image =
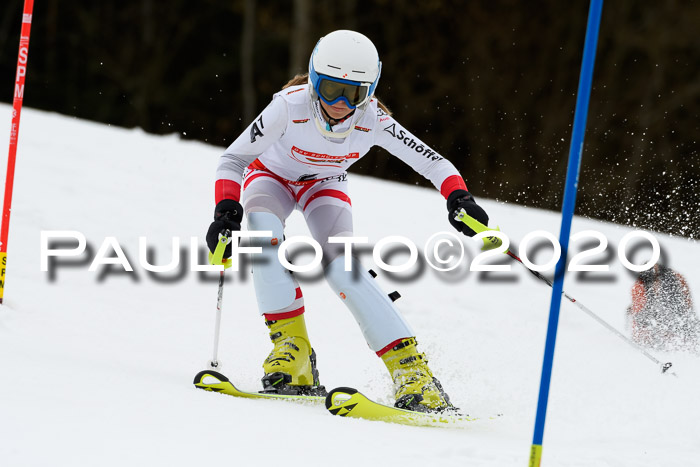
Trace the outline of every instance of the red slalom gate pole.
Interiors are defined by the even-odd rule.
[[[7,248],[12,197],[20,118],[24,94],[32,16],[34,0],[25,0],[23,14],[14,91],[12,120],[9,147],[9,151],[1,226],[0,231],[0,305],[3,301],[7,260]]]

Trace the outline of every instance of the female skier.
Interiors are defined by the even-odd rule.
[[[303,296],[296,280],[277,260],[277,247],[283,241],[285,221],[294,209],[301,211],[313,237],[322,247],[325,279],[354,315],[370,348],[384,361],[393,379],[397,407],[420,411],[439,411],[452,408],[449,398],[428,367],[425,354],[418,352],[414,333],[387,296],[353,257],[352,271],[345,271],[342,245],[328,243],[329,236],[353,236],[351,200],[347,188],[347,169],[376,145],[383,147],[432,182],[447,200],[448,219],[457,230],[471,236],[475,233],[464,224],[453,219],[452,212],[461,208],[485,225],[489,217],[475,202],[454,166],[394,120],[387,108],[373,97],[380,76],[381,66],[376,48],[368,38],[358,32],[339,30],[322,37],[312,51],[308,73],[293,78],[240,136],[232,143],[221,157],[217,170],[215,216],[207,234],[207,243],[213,253],[223,229],[239,230],[244,211],[250,230],[273,231],[272,238],[252,239],[251,245],[262,247],[262,260],[253,265],[253,278],[259,310],[268,327],[274,347],[263,364],[264,374],[262,381],[265,391],[304,394],[325,394],[325,389],[320,385],[315,356],[305,325]]]

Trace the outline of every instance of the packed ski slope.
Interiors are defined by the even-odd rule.
[[[387,291],[397,290],[404,296],[397,302],[453,401],[478,420],[464,429],[417,428],[333,417],[323,409],[280,402],[243,400],[194,389],[191,378],[211,359],[218,275],[190,272],[189,237],[198,237],[200,247],[213,211],[213,175],[221,148],[181,140],[175,135],[159,137],[27,109],[22,118],[4,302],[0,310],[0,466],[60,466],[191,465],[378,466],[526,466],[534,423],[551,289],[514,263],[511,273],[480,274],[461,267],[454,273],[438,273],[429,267],[392,277],[383,272],[378,279]],[[543,452],[543,466],[700,466],[700,358],[686,354],[656,354],[661,361],[672,361],[678,378],[660,373],[653,363],[569,303],[563,303]],[[302,274],[310,336],[317,352],[322,382],[328,387],[353,386],[379,401],[390,402],[390,380],[380,360],[368,349],[352,317],[316,272]],[[387,235],[405,235],[421,248],[433,233],[451,230],[438,191],[350,175],[356,235],[368,236],[372,245]],[[245,389],[258,388],[262,362],[270,348],[267,331],[257,312],[250,273],[229,273],[225,289],[220,351],[223,373]],[[634,276],[621,266],[616,247],[630,228],[576,218],[572,231],[597,230],[609,238],[608,252],[592,259],[611,266],[610,274],[568,275],[564,289],[619,330],[624,330],[624,314]],[[533,230],[546,230],[558,237],[558,214],[481,199],[492,220],[516,242]],[[65,259],[49,273],[40,271],[40,231],[79,231],[85,235],[90,253]],[[686,275],[697,300],[700,293],[700,244],[656,234],[668,265]],[[170,262],[173,236],[182,242],[181,268],[171,273],[148,273],[139,263],[140,236],[147,236],[157,265]],[[120,266],[87,270],[106,237],[115,237],[135,271],[125,273]],[[297,212],[289,219],[287,236],[308,234]],[[465,237],[467,267],[479,248]],[[10,122],[11,107],[2,104],[0,121]],[[370,253],[362,252],[363,265],[377,269]],[[639,264],[649,252],[643,248],[629,258]],[[543,264],[550,256],[546,248],[532,258]],[[479,178],[466,175],[470,187],[478,194]]]

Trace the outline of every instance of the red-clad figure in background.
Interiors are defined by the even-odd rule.
[[[637,343],[648,348],[667,351],[685,351],[700,352],[700,319],[694,309],[692,297],[686,279],[679,273],[667,267],[657,264],[653,268],[641,273],[631,289],[632,304],[627,310],[627,323],[631,331],[632,339]]]

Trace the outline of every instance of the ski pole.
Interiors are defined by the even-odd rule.
[[[209,253],[209,262],[213,265],[223,265],[224,267],[220,272],[219,284],[218,288],[214,338],[213,357],[209,364],[210,368],[217,368],[221,365],[218,359],[218,352],[221,320],[224,277],[225,269],[231,266],[231,260],[223,258],[226,247],[231,240],[231,231],[226,228],[219,236],[219,242],[213,254]]]
[[[638,344],[632,341],[585,306],[562,290],[562,295],[572,303],[614,334],[626,342],[653,362],[659,367],[662,373],[666,373],[672,367],[672,362],[663,363],[657,359]],[[473,230],[478,233],[486,231],[499,231],[499,228],[493,229],[486,226],[467,214],[465,210],[461,209],[456,215],[456,219],[461,221],[467,225]],[[505,253],[518,262],[527,270],[539,279],[553,287],[553,283],[538,272],[527,267],[517,255],[506,249]],[[493,248],[501,245],[501,240],[494,236],[484,238],[485,248]],[[673,372],[668,372],[673,375],[678,376]]]
[[[9,228],[15,171],[19,133],[20,119],[24,95],[32,17],[34,0],[25,0],[21,27],[18,57],[16,70],[11,127],[4,196],[0,229],[0,306],[3,302],[7,259],[7,246],[9,234]]]
[[[672,362],[663,363],[650,354],[641,346],[628,338],[593,312],[588,308],[569,295],[564,291],[562,291],[562,295],[572,303],[614,334],[618,336],[644,355],[658,366],[662,373],[666,373],[672,366]],[[532,270],[526,266],[518,256],[507,250],[508,255],[517,261],[530,272],[537,277],[545,282],[551,287],[554,287],[551,281],[537,272]],[[677,376],[674,372],[670,372],[671,375]]]

